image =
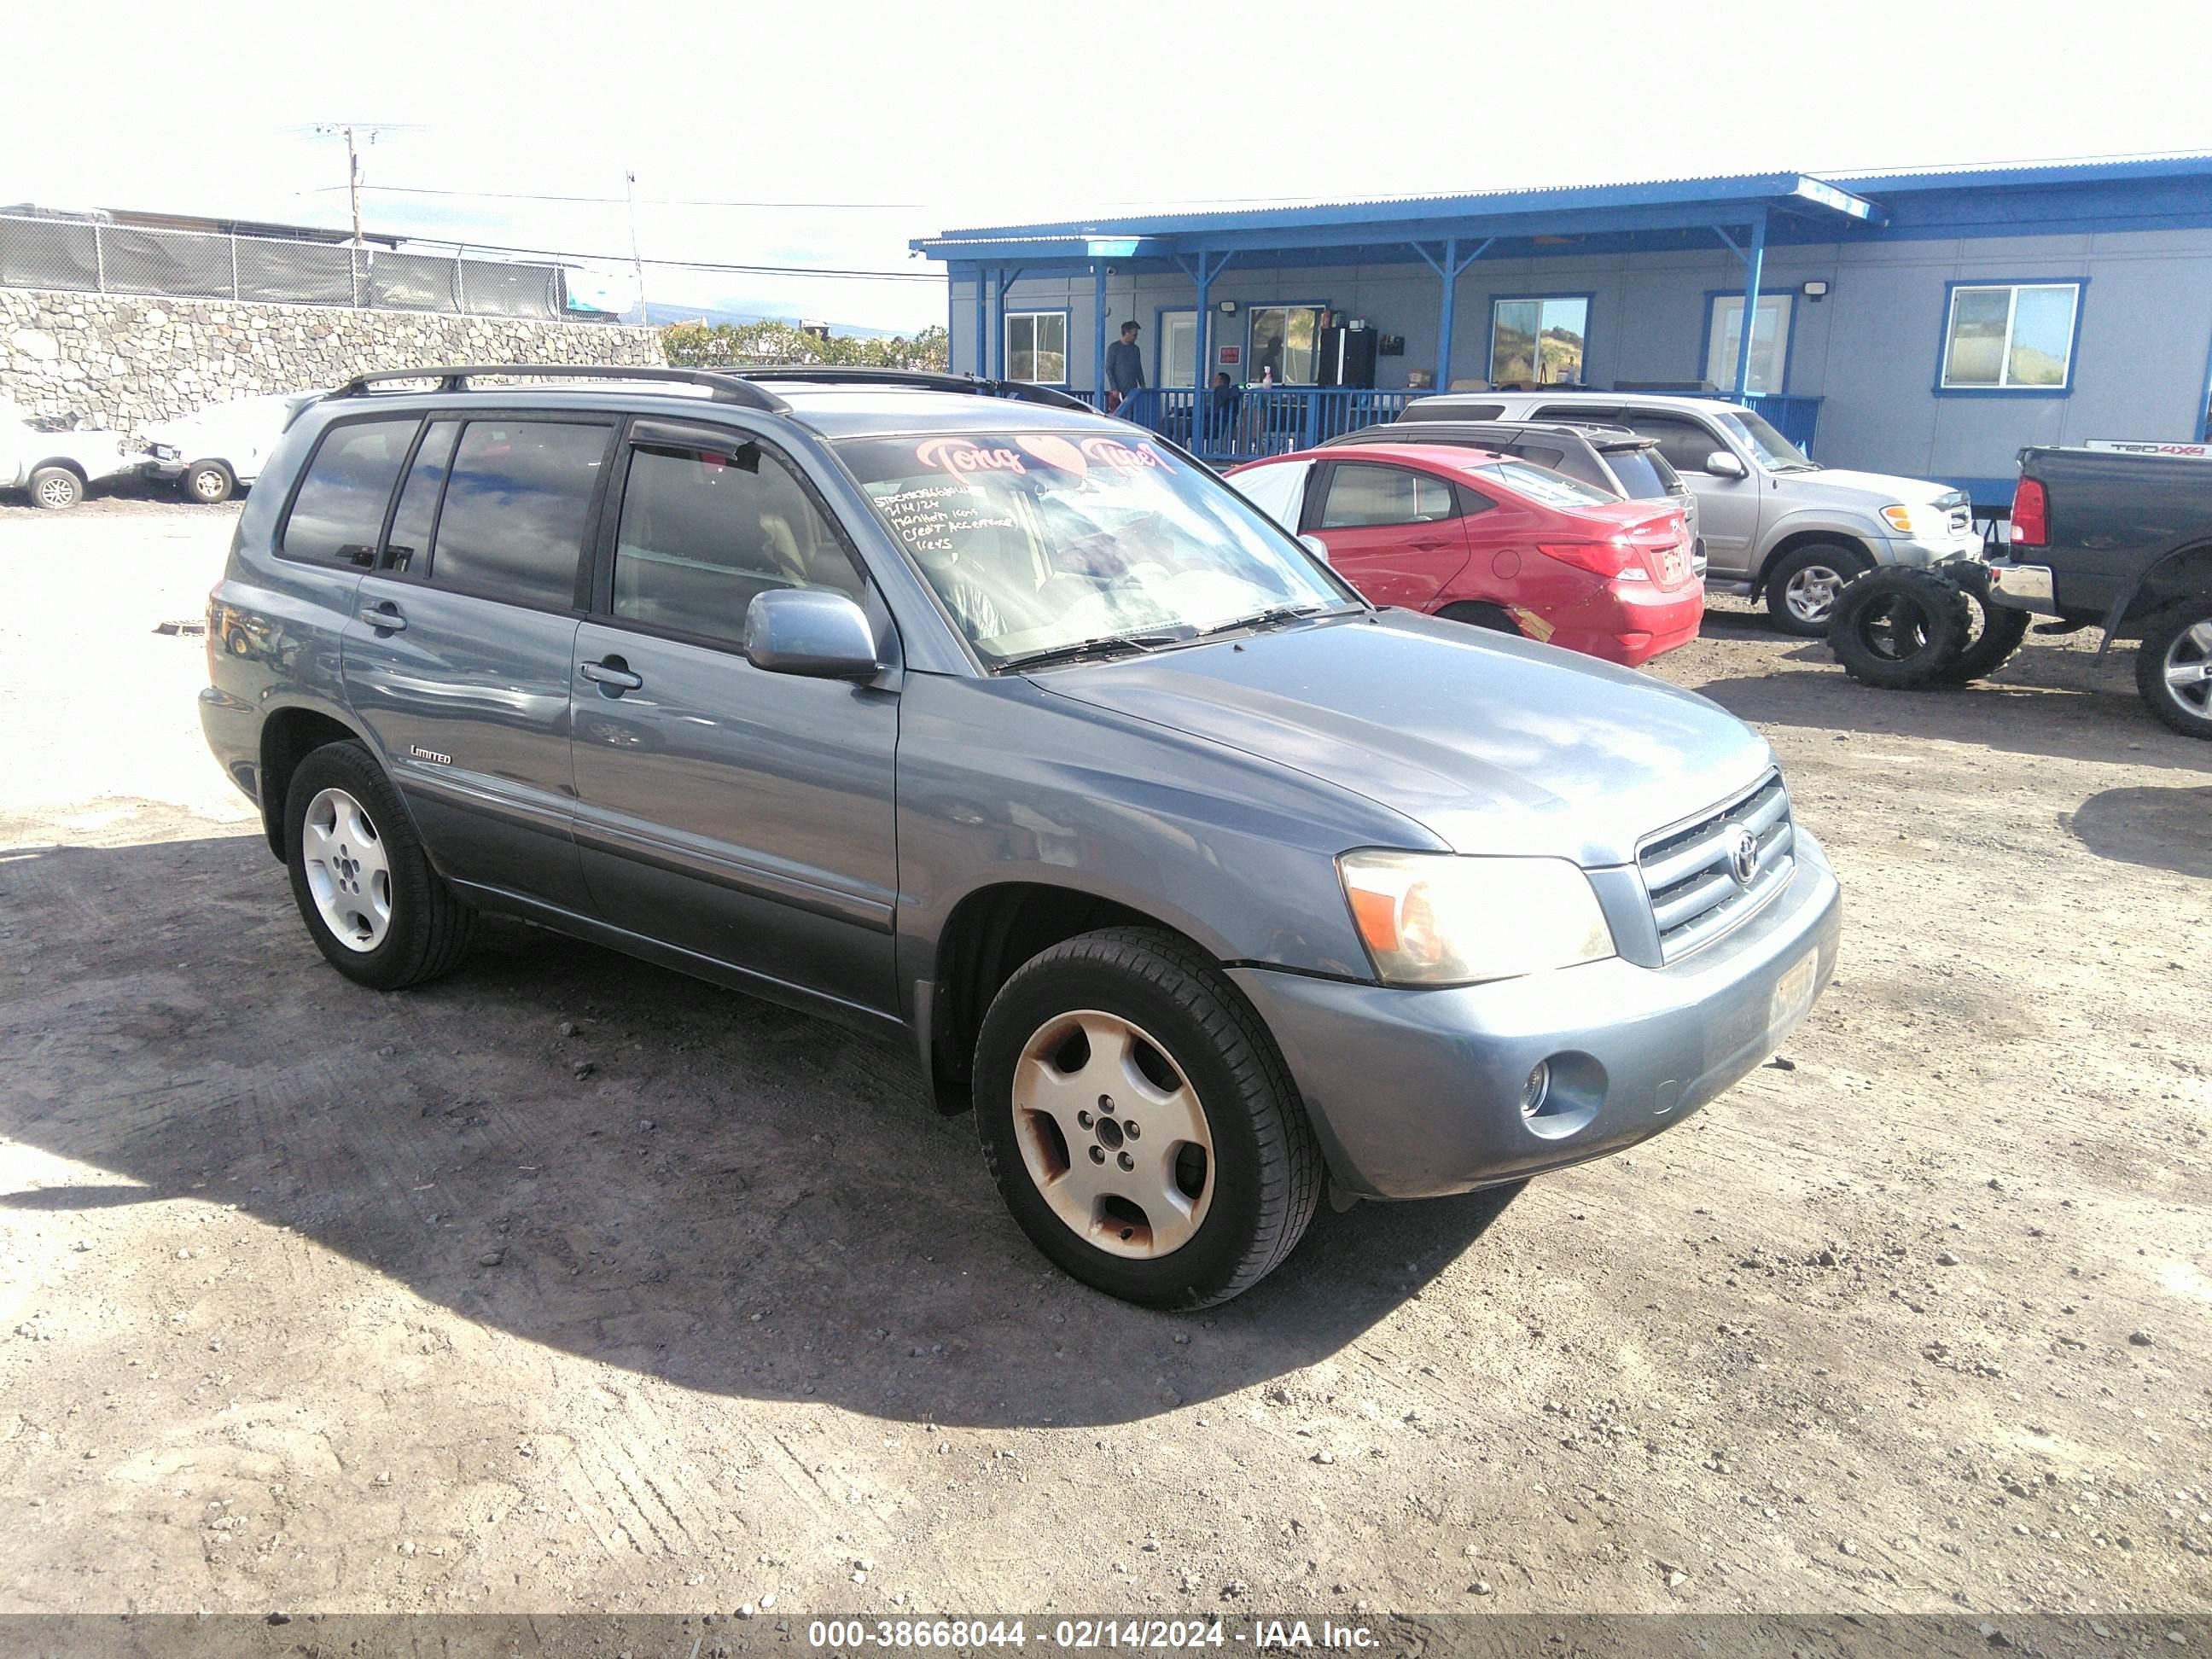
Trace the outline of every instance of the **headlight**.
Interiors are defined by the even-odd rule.
[[[1880,509],[1881,516],[1891,527],[1900,534],[1910,535],[1915,532],[1915,524],[1912,509],[1904,504],[1892,504]]]
[[[1344,854],[1337,862],[1355,922],[1381,979],[1391,984],[1432,986],[1469,984],[1600,960],[1617,954],[1607,923],[1587,877],[1570,860],[1544,858],[1492,858],[1379,851]]]

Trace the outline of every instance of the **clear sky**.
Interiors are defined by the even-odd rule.
[[[1775,170],[1836,171],[2212,149],[2203,67],[2212,58],[2212,12],[2166,0],[2101,10],[2037,0],[1852,0],[1830,6],[1718,0],[1328,4],[963,0],[933,5],[726,0],[720,4],[420,3],[154,6],[123,3],[82,13],[88,36],[64,51],[19,55],[0,106],[0,203],[143,208],[343,225],[343,150],[313,126],[345,119],[387,127],[366,157],[368,228],[589,253],[627,253],[623,173],[637,173],[639,236],[647,258],[929,272],[905,240],[941,228],[1155,205],[1387,195]],[[907,330],[945,317],[942,286],[912,281],[648,274],[653,296]],[[44,27],[58,41],[74,27],[58,10]]]

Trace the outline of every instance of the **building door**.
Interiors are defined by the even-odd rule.
[[[1160,313],[1155,383],[1161,387],[1191,387],[1198,385],[1197,336],[1197,313],[1194,309],[1164,311]]]
[[[1790,328],[1792,296],[1786,294],[1761,294],[1754,316],[1748,392],[1753,394],[1779,393],[1786,390],[1787,349]],[[1743,297],[1739,294],[1714,295],[1710,306],[1705,380],[1715,386],[1732,392],[1735,386],[1743,313]]]

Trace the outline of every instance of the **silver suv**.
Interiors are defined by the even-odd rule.
[[[1814,1004],[1836,957],[1838,885],[1759,737],[1711,702],[1548,647],[1372,606],[1184,453],[1044,389],[922,374],[507,368],[364,377],[302,409],[249,495],[211,612],[204,724],[215,756],[255,800],[314,945],[350,981],[391,991],[453,969],[480,913],[498,912],[908,1041],[941,1109],[975,1109],[986,1163],[1015,1219],[1053,1261],[1103,1291],[1154,1305],[1201,1306],[1248,1288],[1296,1244],[1326,1187],[1343,1200],[1455,1193],[1601,1156],[1679,1122],[1759,1062]]]
[[[1966,495],[1938,483],[1819,466],[1755,411],[1738,404],[1704,398],[1619,392],[1453,392],[1410,402],[1400,418],[1404,421],[1486,420],[1595,422],[1619,425],[1654,439],[1698,498],[1710,589],[1764,596],[1770,615],[1784,631],[1808,636],[1824,635],[1836,593],[1844,583],[1879,564],[1926,566],[1980,556],[1981,544]]]

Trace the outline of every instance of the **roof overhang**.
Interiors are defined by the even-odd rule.
[[[1593,235],[1745,226],[1764,215],[1787,214],[1832,227],[1881,227],[1887,216],[1875,202],[1808,174],[1784,173],[1724,179],[1299,206],[1208,213],[1133,216],[1124,220],[973,228],[912,240],[913,251],[947,262],[1002,264],[1176,258],[1200,252],[1336,250],[1395,244]]]

